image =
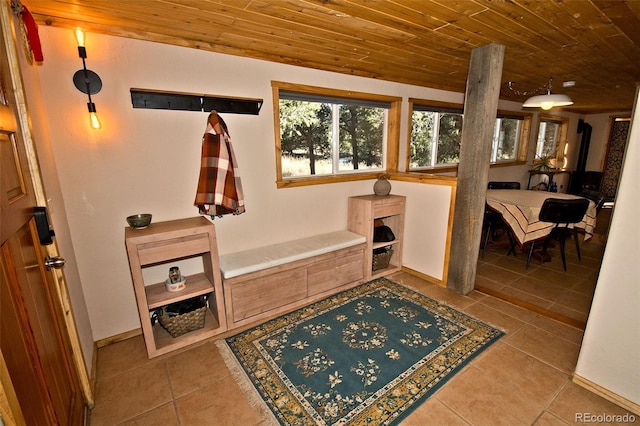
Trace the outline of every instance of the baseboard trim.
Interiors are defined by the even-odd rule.
[[[88,408],[93,409],[95,405],[95,395],[97,383],[97,364],[98,360],[97,357],[98,347],[97,342],[93,342],[93,350],[91,364],[92,362],[91,369],[91,373],[89,379],[92,392],[92,395],[94,395],[94,399]],[[90,418],[87,415],[86,419]]]
[[[117,342],[123,341],[142,334],[141,327],[133,330],[115,335],[107,338],[96,341],[95,344],[96,348],[101,348]]]
[[[589,380],[574,373],[572,377],[572,382],[600,396],[632,413],[640,416],[640,405],[621,396]]]
[[[410,268],[403,266],[402,265],[401,270],[404,272],[422,279],[428,282],[438,285],[442,287],[446,287],[446,283],[442,280],[437,279],[433,277],[420,272]]]

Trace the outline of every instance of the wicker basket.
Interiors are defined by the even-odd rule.
[[[188,332],[196,330],[204,327],[206,311],[207,311],[207,305],[192,311],[179,315],[170,316],[165,309],[159,309],[158,318],[160,325],[167,330],[172,337],[178,337]]]
[[[389,266],[390,260],[393,254],[393,249],[387,249],[383,253],[383,251],[373,254],[372,267],[372,272],[377,270],[386,268]]]

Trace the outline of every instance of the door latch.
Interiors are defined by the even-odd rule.
[[[53,243],[52,238],[55,234],[50,224],[48,213],[46,207],[35,206],[34,209],[34,214],[36,226],[38,233],[39,240],[41,245],[49,245]]]

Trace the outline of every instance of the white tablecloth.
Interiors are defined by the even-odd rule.
[[[520,190],[487,190],[486,201],[489,207],[501,214],[503,218],[513,231],[514,236],[520,245],[547,236],[555,224],[538,221],[538,219],[543,202],[548,198],[576,199],[581,197],[574,195],[542,191]],[[583,229],[585,233],[585,241],[592,237],[596,222],[596,211],[594,202],[590,201],[587,211],[581,222],[576,224],[577,228]]]

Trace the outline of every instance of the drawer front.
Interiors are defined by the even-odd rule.
[[[403,208],[402,204],[396,203],[398,204],[388,204],[376,205],[374,208],[374,218],[380,218],[399,214],[403,212]]]
[[[364,267],[363,250],[358,251],[336,256],[336,258],[313,265],[308,268],[308,284],[310,296],[324,292],[363,278],[364,274]]]
[[[137,246],[141,266],[142,265],[147,265],[164,261],[167,259],[176,259],[204,253],[210,251],[209,242],[209,237],[207,233],[177,238],[164,240],[143,244]]]
[[[303,267],[274,274],[232,285],[231,294],[233,314],[233,320],[237,322],[303,299],[307,297],[307,288],[306,271]]]

